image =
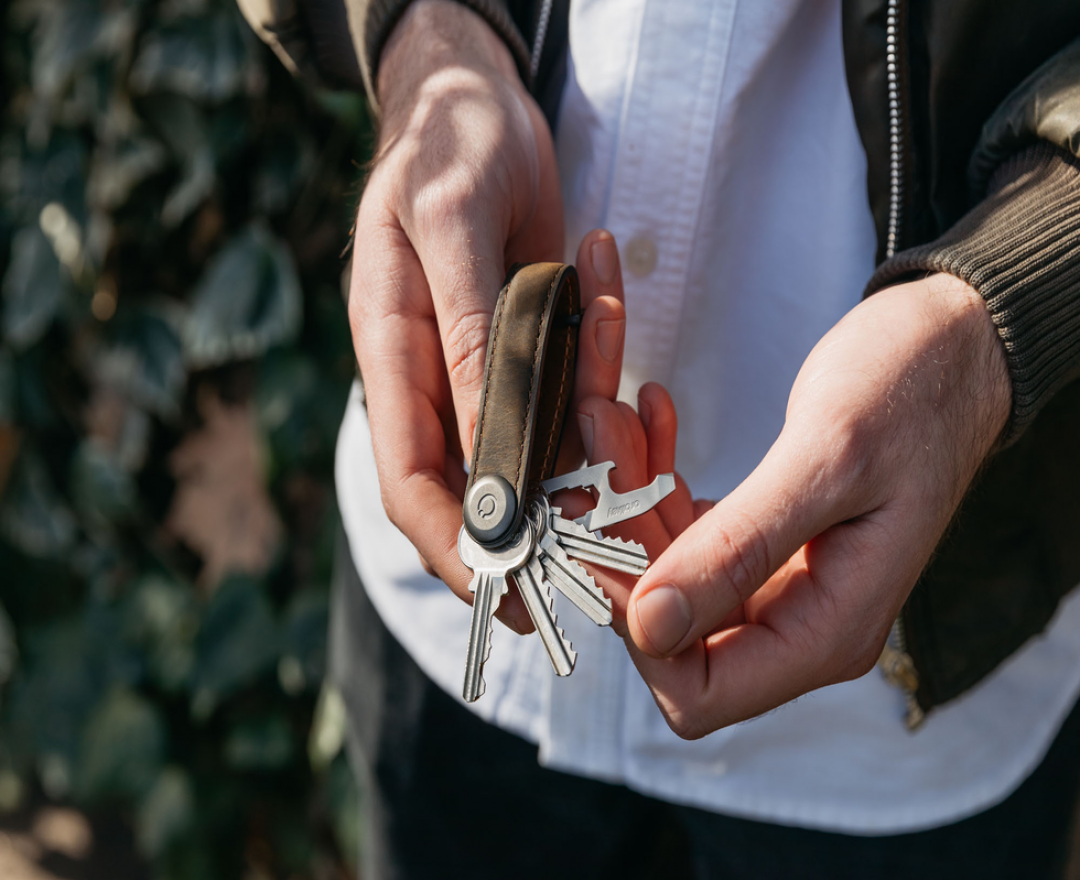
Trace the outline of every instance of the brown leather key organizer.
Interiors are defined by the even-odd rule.
[[[573,266],[556,263],[514,265],[499,296],[491,327],[471,468],[463,506],[464,525],[473,539],[485,546],[498,545],[515,535],[522,522],[528,488],[553,475],[566,413],[572,391],[581,305],[578,276]]]
[[[602,535],[599,530],[649,511],[676,487],[673,474],[658,475],[650,485],[622,493],[613,492],[609,479],[614,462],[602,462],[556,477],[552,477],[572,388],[581,311],[578,280],[575,268],[553,262],[514,267],[500,293],[491,330],[471,469],[463,507],[464,524],[458,536],[459,559],[474,573],[468,588],[474,597],[463,690],[464,700],[471,702],[484,693],[483,667],[490,653],[492,620],[510,581],[516,586],[558,677],[572,673],[577,655],[556,618],[550,590],[553,586],[598,626],[612,623],[612,603],[581,562],[639,576],[648,568],[649,556],[643,545]],[[585,489],[594,491],[595,507],[577,520],[566,519],[550,497],[562,489]]]

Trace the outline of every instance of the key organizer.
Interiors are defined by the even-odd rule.
[[[511,578],[520,592],[557,675],[570,675],[577,657],[553,613],[549,587],[555,586],[595,623],[606,626],[612,622],[611,603],[578,560],[640,576],[650,564],[645,549],[636,543],[605,537],[595,530],[646,513],[675,488],[673,474],[659,475],[651,485],[621,495],[612,491],[607,477],[614,463],[606,462],[552,478],[572,389],[581,305],[575,268],[553,263],[514,266],[500,294],[490,334],[472,463],[463,506],[463,524],[458,541],[459,558],[474,572],[470,585],[474,598],[463,694],[468,702],[484,694],[483,667],[490,652],[492,619]],[[597,507],[576,521],[567,520],[549,502],[549,492],[571,488],[595,489]]]

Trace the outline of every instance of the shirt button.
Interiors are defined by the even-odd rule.
[[[633,275],[640,278],[648,277],[654,270],[657,263],[657,247],[652,238],[646,235],[639,235],[630,240],[625,249],[624,254],[626,266]]]

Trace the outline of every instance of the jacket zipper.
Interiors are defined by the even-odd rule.
[[[888,0],[886,20],[886,62],[889,120],[889,162],[890,174],[888,223],[885,255],[888,259],[895,254],[899,246],[903,219],[903,145],[905,134],[902,101],[900,69],[901,58],[900,43],[901,11],[901,0]]]
[[[539,69],[542,52],[550,22],[553,0],[543,0],[539,14],[530,59],[530,77],[534,82]]]
[[[905,699],[905,727],[913,732],[925,721],[925,713],[915,697],[919,682],[919,676],[912,657],[907,651],[906,636],[902,615],[897,617],[889,637],[877,662],[887,682],[901,691]]]
[[[902,0],[888,0],[886,20],[886,63],[889,121],[889,207],[885,256],[890,259],[901,246],[903,226],[904,168],[904,141],[906,134],[901,81],[901,52]],[[903,613],[896,618],[889,638],[878,661],[887,682],[901,690],[904,695],[906,706],[905,724],[909,730],[915,730],[924,722],[925,714],[916,698],[919,682],[918,672],[908,650]]]

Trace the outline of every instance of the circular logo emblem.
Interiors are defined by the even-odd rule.
[[[484,495],[478,500],[476,509],[479,516],[483,519],[488,519],[495,514],[497,506],[497,500],[494,495],[489,493]]]

